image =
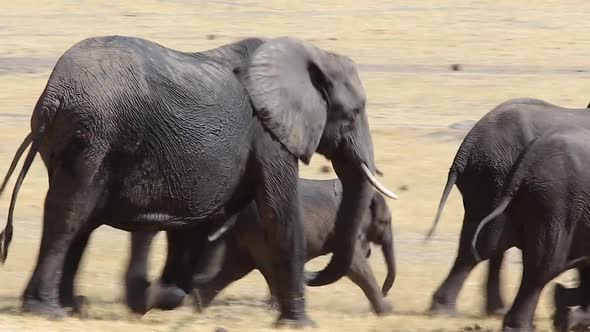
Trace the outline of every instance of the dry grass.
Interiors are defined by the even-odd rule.
[[[459,194],[454,190],[436,239],[425,246],[421,242],[423,233],[429,227],[450,164],[464,132],[447,128],[450,124],[465,120],[476,120],[498,103],[513,97],[538,97],[564,106],[583,107],[589,102],[590,75],[586,68],[590,45],[588,39],[590,3],[582,0],[560,1],[461,1],[457,0],[387,1],[338,1],[186,0],[164,1],[148,0],[103,2],[96,0],[24,0],[2,2],[0,20],[0,157],[5,171],[21,139],[29,131],[29,115],[56,59],[72,44],[88,36],[115,34],[141,36],[181,50],[193,51],[211,48],[249,36],[293,35],[354,58],[359,65],[369,100],[369,109],[378,165],[386,174],[384,181],[390,188],[408,187],[399,193],[402,200],[390,203],[394,216],[399,275],[390,295],[397,313],[387,318],[374,318],[361,291],[346,279],[330,286],[308,290],[309,312],[319,325],[317,331],[459,331],[462,327],[477,323],[486,328],[498,329],[501,321],[480,317],[482,268],[478,268],[468,280],[460,297],[459,310],[466,315],[460,318],[432,318],[424,315],[432,293],[448,272],[455,253],[462,212]],[[205,315],[195,315],[187,308],[169,312],[151,312],[140,320],[129,316],[119,300],[122,289],[121,278],[127,254],[128,234],[104,227],[95,233],[78,282],[79,292],[90,297],[89,319],[71,318],[58,323],[19,313],[19,297],[30,275],[38,249],[43,199],[48,185],[42,163],[37,159],[22,188],[16,212],[15,236],[8,261],[0,274],[0,331],[42,330],[61,331],[212,331],[215,326],[224,326],[230,331],[259,331],[268,329],[276,314],[267,312],[261,302],[266,298],[266,286],[257,272],[230,286]],[[512,299],[519,277],[518,253],[513,252],[505,270],[506,298]],[[540,330],[550,330],[549,286],[538,309],[536,322]],[[318,170],[327,162],[317,156],[310,167],[302,168],[303,177],[327,177]],[[163,242],[160,235],[154,249],[152,274],[156,277],[163,259]],[[381,257],[375,254],[371,261],[380,281],[385,273]],[[463,71],[449,71],[450,64],[461,63]],[[2,198],[0,209],[4,214],[9,199]]]

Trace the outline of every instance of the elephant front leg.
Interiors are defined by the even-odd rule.
[[[393,312],[392,305],[387,299],[383,297],[381,290],[376,280],[372,270],[365,256],[358,248],[358,245],[354,252],[353,260],[348,276],[356,285],[360,287],[370,302],[375,313],[380,316],[387,315]]]
[[[305,241],[297,188],[297,172],[295,171],[288,177],[277,179],[266,179],[258,189],[256,201],[261,222],[268,239],[272,273],[276,280],[277,286],[277,294],[280,310],[280,315],[274,326],[288,326],[303,327],[316,325],[309,318],[305,309],[305,300],[303,276],[305,260],[306,260]],[[278,183],[282,184],[279,189]]]

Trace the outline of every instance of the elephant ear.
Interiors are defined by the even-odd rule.
[[[245,66],[239,70],[238,75],[249,96],[258,117],[266,128],[295,156],[308,165],[316,150],[322,135],[327,115],[327,102],[322,95],[325,84],[325,78],[320,61],[324,52],[313,46],[291,37],[283,37],[270,40],[256,49]]]

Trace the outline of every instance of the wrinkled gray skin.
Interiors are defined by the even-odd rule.
[[[238,214],[235,225],[208,248],[209,256],[197,266],[178,266],[180,276],[188,274],[194,270],[196,283],[194,291],[198,299],[198,309],[202,310],[208,306],[216,295],[231,283],[240,279],[255,269],[260,270],[268,283],[271,295],[271,302],[276,306],[277,280],[272,267],[272,252],[257,214],[254,202],[247,208]],[[369,300],[375,313],[381,316],[390,313],[392,309],[390,303],[384,298],[392,286],[396,275],[390,211],[382,194],[375,193],[360,225],[357,241],[352,263],[347,273],[348,277],[361,288]],[[299,179],[299,186],[303,211],[304,229],[308,260],[333,252],[335,219],[342,194],[342,189],[339,180],[315,180]],[[147,283],[147,263],[149,244],[154,234],[132,237],[132,254],[126,280],[139,280],[143,283]],[[166,310],[173,309],[182,304],[185,294],[193,290],[192,286],[188,289],[182,289],[164,284],[155,286],[159,293],[151,298],[151,303],[144,306],[143,310],[148,310],[153,307]],[[388,272],[382,288],[378,284],[367,260],[371,252],[370,242],[381,246]],[[134,283],[127,282],[127,287],[136,287]]]
[[[590,127],[590,116],[585,109],[570,109],[557,106],[538,99],[522,98],[507,101],[499,105],[479,120],[466,136],[459,149],[450,168],[447,181],[432,228],[429,233],[428,238],[432,235],[439,220],[445,203],[453,186],[457,186],[463,198],[464,216],[456,259],[447,277],[433,295],[430,312],[434,314],[456,314],[456,301],[460,290],[465,280],[471,271],[478,263],[469,248],[475,230],[481,221],[494,207],[500,196],[502,188],[519,156],[533,140],[548,130],[556,128]],[[486,313],[492,315],[503,315],[505,311],[500,288],[500,274],[504,251],[514,245],[509,225],[505,223],[500,215],[495,223],[486,228],[480,239],[480,254],[484,260],[490,258],[486,287]],[[589,274],[588,270],[579,272]]]
[[[522,250],[523,272],[519,290],[510,309],[505,315],[503,325],[504,331],[534,331],[533,318],[540,294],[547,283],[565,270],[587,264],[590,248],[587,240],[590,235],[590,208],[587,203],[590,199],[590,174],[587,170],[590,160],[590,131],[582,128],[551,131],[534,140],[520,158],[504,187],[496,208],[482,220],[472,242],[472,248],[476,257],[480,249],[479,232],[498,221],[496,217],[503,214],[503,220],[511,225],[515,245]],[[557,331],[569,331],[564,328]]]
[[[298,160],[308,163],[313,153],[318,152],[330,160],[343,185],[343,199],[337,215],[335,252],[332,261],[309,284],[316,285],[331,283],[345,275],[352,260],[358,227],[373,193],[366,170],[375,173],[372,142],[365,107],[365,95],[354,64],[349,58],[324,51],[294,38],[249,39],[201,53],[183,53],[140,38],[120,36],[88,38],[73,46],[60,57],[35,107],[31,121],[32,135],[22,143],[32,142],[13,192],[7,226],[0,236],[2,263],[6,259],[11,238],[14,206],[20,185],[38,151],[48,171],[49,187],[45,201],[42,239],[36,266],[23,296],[22,310],[38,314],[60,317],[65,315],[64,307],[74,303],[72,283],[84,247],[92,230],[104,224],[128,231],[168,231],[173,238],[185,229],[198,229],[191,242],[199,247],[205,245],[208,229],[255,201],[269,241],[279,286],[277,297],[280,303],[278,324],[292,323],[298,326],[313,324],[306,315],[303,276],[305,245],[298,191]],[[172,252],[183,252],[171,241]]]

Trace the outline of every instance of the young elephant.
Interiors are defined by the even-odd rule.
[[[445,203],[453,186],[456,185],[462,196],[465,211],[456,259],[448,275],[433,295],[430,311],[435,314],[455,314],[458,294],[466,278],[477,263],[469,249],[474,232],[480,222],[494,207],[501,195],[502,188],[519,156],[533,140],[549,130],[581,127],[590,128],[590,113],[585,109],[570,109],[557,106],[538,99],[523,98],[510,100],[499,105],[478,121],[465,138],[457,152],[448,174],[448,178],[440,202],[433,226],[428,236],[432,235],[441,215]],[[503,232],[503,221],[500,220],[486,228],[485,246],[481,246],[483,259],[490,258],[486,289],[486,314],[504,314],[504,305],[500,289],[500,274],[504,251],[514,245],[510,233]],[[590,269],[580,268],[581,281],[590,280]]]
[[[277,280],[272,269],[272,253],[268,249],[268,244],[253,203],[238,215],[235,226],[213,245],[223,254],[210,255],[212,258],[204,268],[208,273],[195,276],[195,280],[200,280],[200,284],[193,294],[197,297],[197,306],[201,311],[208,306],[217,294],[231,283],[240,279],[256,268],[261,272],[268,284],[272,302],[276,303]],[[361,288],[371,303],[372,309],[378,315],[389,314],[392,309],[390,303],[384,298],[393,284],[396,274],[390,211],[382,195],[376,192],[373,196],[369,207],[363,217],[358,236],[352,264],[347,273],[348,278]],[[333,252],[335,218],[342,195],[340,182],[336,179],[330,180],[314,180],[300,179],[299,185],[303,210],[303,217],[308,261],[319,256]],[[388,272],[382,288],[379,287],[367,259],[371,253],[370,242],[380,245],[386,262]]]
[[[590,235],[590,208],[587,203],[590,199],[590,174],[587,170],[587,166],[590,162],[590,131],[583,129],[553,131],[536,139],[521,157],[505,186],[497,207],[481,221],[475,233],[472,243],[473,256],[478,257],[478,234],[491,221],[504,214],[506,223],[513,232],[516,246],[522,250],[523,271],[520,288],[511,308],[505,316],[503,326],[505,331],[530,331],[535,330],[532,323],[535,309],[542,290],[546,283],[567,269],[584,266],[586,258],[590,253],[590,248],[587,244],[587,239]],[[568,331],[568,325],[557,326],[559,331]]]
[[[260,270],[269,285],[273,302],[276,302],[277,279],[272,269],[272,254],[254,203],[238,214],[236,218],[226,222],[234,225],[221,238],[212,243],[208,250],[207,260],[200,262],[187,258],[176,266],[176,279],[173,284],[158,281],[152,284],[155,290],[146,304],[133,302],[134,294],[148,286],[137,286],[150,283],[147,278],[147,259],[151,240],[156,233],[134,233],[132,237],[132,250],[126,279],[127,289],[127,303],[133,311],[142,313],[152,308],[170,310],[180,306],[186,294],[192,291],[191,275],[194,270],[198,288],[193,294],[197,295],[197,306],[201,310],[208,306],[217,294],[231,283],[243,277],[254,269]],[[395,279],[396,274],[390,211],[382,195],[374,192],[369,207],[363,215],[357,238],[352,264],[347,273],[348,277],[361,288],[371,303],[373,311],[380,316],[391,312],[391,305],[385,298]],[[319,256],[333,252],[336,234],[334,230],[337,211],[342,195],[342,187],[339,179],[325,180],[300,179],[299,184],[303,215],[307,254],[307,261]],[[370,242],[381,245],[388,272],[381,290],[367,261],[370,254]],[[190,246],[191,237],[187,236],[186,243]]]

